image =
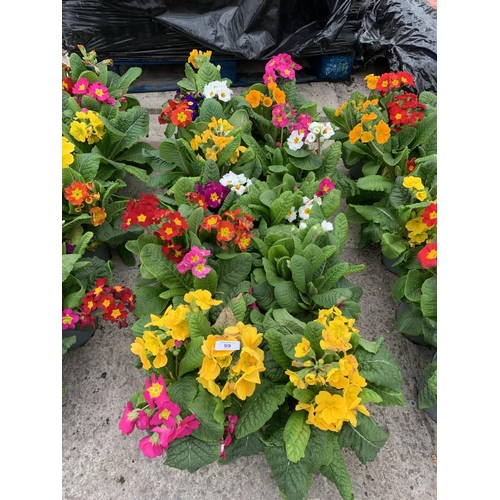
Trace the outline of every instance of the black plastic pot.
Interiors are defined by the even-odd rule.
[[[423,335],[409,335],[403,332],[399,332],[411,341],[416,344],[429,347],[434,347],[426,341]],[[406,302],[401,302],[397,310],[397,318],[407,306]]]
[[[398,265],[394,265],[397,259],[390,259],[386,257],[383,254],[382,259],[382,261],[384,265],[388,270],[397,275],[398,275],[397,266]]]
[[[68,338],[72,336],[76,336],[76,342],[67,350],[74,350],[86,344],[86,343],[94,334],[96,330],[97,324],[95,329],[92,325],[86,325],[85,327],[81,328],[78,327],[74,329],[70,329],[62,330],[62,338]]]

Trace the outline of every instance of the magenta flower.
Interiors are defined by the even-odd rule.
[[[231,415],[227,414],[226,416],[228,421],[229,421],[229,425],[227,426],[225,426],[225,428],[228,432],[232,434],[234,432],[236,424],[238,420],[238,416],[236,415]]]
[[[150,425],[150,418],[147,413],[143,410],[138,409],[137,411],[137,415],[136,426],[139,430],[145,430],[149,429]]]
[[[122,417],[119,423],[119,428],[123,434],[127,434],[128,435],[132,433],[135,427],[136,417],[137,419],[137,414],[134,409],[133,404],[129,401],[126,406],[123,412]]]
[[[89,83],[87,79],[85,78],[79,78],[75,84],[74,85],[72,90],[73,94],[76,94],[87,95],[88,91],[88,87]]]
[[[175,439],[184,437],[191,434],[195,430],[200,426],[201,422],[197,420],[196,415],[191,415],[181,420],[178,426],[175,430]]]
[[[199,278],[204,278],[210,271],[211,269],[208,265],[207,267],[203,261],[203,263],[196,264],[198,265],[192,267],[191,271],[193,275]]]
[[[329,178],[325,178],[320,182],[318,191],[316,192],[316,196],[323,196],[335,188],[334,184]]]
[[[152,428],[152,430],[157,433],[158,433],[159,437],[159,442],[163,450],[167,450],[169,445],[175,438],[175,427],[168,427],[163,425]]]
[[[139,447],[142,451],[145,456],[150,458],[154,458],[162,455],[164,450],[162,446],[159,443],[159,434],[155,432],[150,436],[146,436],[142,438],[139,444]]]
[[[163,424],[169,427],[175,427],[176,423],[176,417],[180,412],[180,407],[170,400],[166,400],[157,405],[157,412],[151,417],[150,424],[153,425],[159,426]]]
[[[226,198],[229,192],[228,188],[217,182],[209,181],[205,186],[203,194],[204,194],[208,206],[212,208],[218,208]]]
[[[114,106],[116,102],[116,99],[114,98],[108,97],[107,101],[105,102],[108,104],[112,106]],[[125,100],[126,102],[126,99]]]
[[[62,330],[71,329],[75,329],[77,323],[80,317],[78,314],[74,313],[72,309],[71,308],[67,308],[63,310],[62,311]]]
[[[162,401],[169,401],[169,399],[166,390],[166,386],[163,378],[161,374],[157,380],[155,373],[152,373],[151,378],[151,383],[147,378],[145,384],[146,388],[143,392],[144,397],[148,403],[149,407],[153,409],[157,406],[161,405]]]
[[[94,98],[102,102],[106,102],[109,97],[109,95],[107,87],[105,86],[100,82],[95,82],[90,85],[90,86],[88,90],[89,94]]]
[[[282,128],[286,127],[289,121],[289,119],[282,104],[275,104],[272,109],[272,122],[274,126]]]

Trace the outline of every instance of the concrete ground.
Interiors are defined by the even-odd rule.
[[[102,323],[97,332],[84,346],[68,353],[63,361],[62,380],[67,392],[62,400],[62,499],[67,500],[199,500],[229,500],[245,497],[254,500],[280,500],[278,489],[263,454],[242,458],[229,466],[209,465],[192,474],[165,466],[161,458],[147,459],[138,447],[139,434],[123,435],[117,428],[123,409],[132,393],[142,388],[145,378],[144,371],[134,367],[136,356],[129,351],[134,337],[129,330]],[[407,404],[407,408],[395,407],[382,408],[368,404],[373,418],[390,437],[373,462],[362,465],[351,450],[343,450],[356,499],[379,500],[434,500],[437,495],[437,425],[428,414],[415,408],[418,385],[424,368],[435,352],[430,348],[414,344],[395,329],[396,304],[390,295],[397,277],[384,267],[379,247],[358,250],[359,226],[350,225],[348,239],[343,252],[343,260],[352,265],[362,263],[366,266],[364,271],[350,276],[351,281],[362,287],[361,312],[356,324],[362,336],[370,340],[383,336],[384,342],[400,366],[404,380],[403,391]],[[312,82],[299,85],[299,91],[309,99],[318,102],[319,111],[323,106],[338,107],[355,89],[365,91],[364,76],[372,70],[353,73],[351,83]],[[173,91],[134,94],[151,115],[149,141],[156,144],[162,140],[164,127],[159,125],[157,119],[162,104],[174,95]],[[319,474],[314,477],[310,493],[310,500],[342,500],[335,486]],[[114,282],[133,288],[138,277],[138,267],[127,267],[114,255]],[[146,190],[132,179],[125,194],[135,197]],[[234,87],[236,93],[243,91],[244,87]]]

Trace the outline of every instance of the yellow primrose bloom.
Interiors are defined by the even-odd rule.
[[[153,314],[150,314],[150,316],[151,322],[148,323],[144,325],[144,327],[153,326],[155,326],[159,328],[165,329],[167,328],[165,324],[165,318],[167,314],[172,308],[171,304],[165,311],[163,317],[159,317]]]
[[[190,292],[184,295],[184,301],[187,303],[195,302],[196,305],[205,311],[209,310],[212,306],[216,306],[222,303],[222,301],[213,299],[210,291],[206,290],[198,289],[198,290]]]
[[[363,377],[359,375],[358,368],[358,364],[357,360],[354,355],[351,354],[339,360],[339,368],[342,373],[348,377],[351,383],[355,385],[360,387],[364,387],[367,385],[366,381]]]
[[[214,147],[213,149],[209,147],[210,148],[207,148],[205,152],[205,156],[207,160],[211,159],[216,162],[217,160],[217,156],[218,150]]]
[[[144,340],[141,338],[137,338],[131,345],[131,352],[139,356],[142,363],[142,368],[146,370],[151,369],[151,364],[147,356],[147,352],[145,346]]]
[[[309,385],[315,385],[317,381],[316,379],[316,375],[315,374],[310,372],[311,373],[307,373],[304,378],[305,382]]]
[[[361,404],[361,398],[358,396],[362,389],[354,385],[351,385],[343,390],[343,395],[346,401],[347,411],[346,418],[353,426],[357,426],[356,410],[362,413],[367,416],[371,415],[364,405]]]
[[[340,116],[340,115],[345,107],[346,107],[347,103],[345,101],[340,107],[335,110],[335,116]]]
[[[322,332],[323,339],[320,342],[321,348],[325,350],[344,351],[349,350],[352,346],[349,342],[351,335],[348,326],[344,323],[340,317],[336,317],[333,321],[330,321],[327,327]]]
[[[430,228],[423,221],[423,217],[418,217],[411,219],[406,223],[405,227],[408,231],[413,233],[416,234],[421,234],[427,231]]]
[[[425,191],[419,191],[415,194],[416,198],[420,201],[424,201],[425,200],[427,196],[427,192]]]
[[[260,383],[259,373],[255,371],[247,375],[246,373],[241,376],[235,384],[234,389],[234,393],[240,400],[244,400],[248,397],[252,396],[255,390],[257,383]],[[255,381],[257,375],[257,381]]]
[[[409,232],[408,236],[410,239],[410,246],[413,246],[418,245],[422,243],[428,239],[428,235],[427,232],[417,233],[413,232]]]
[[[156,356],[160,350],[164,347],[162,342],[160,338],[156,336],[153,332],[149,331],[144,331],[143,335],[144,345],[146,349],[152,354]]]
[[[364,78],[366,82],[368,89],[372,90],[376,89],[376,86],[378,81],[380,77],[373,74],[369,74]]]
[[[210,129],[206,129],[206,130],[202,132],[201,137],[201,142],[205,144],[210,140],[212,139],[214,135],[212,131]]]
[[[244,146],[239,146],[236,150],[232,157],[231,156],[230,161],[233,165],[234,164],[238,161],[238,159],[241,153],[243,153],[248,149]]]
[[[296,374],[297,373],[290,370],[285,370],[285,374],[289,376],[290,382],[294,385],[299,388],[303,389],[307,388],[305,382]]]
[[[214,380],[210,380],[204,379],[205,378],[199,376],[196,379],[205,389],[213,395],[217,397],[221,396],[221,392],[220,387],[216,384]]]
[[[87,125],[84,123],[74,120],[73,120],[70,126],[70,128],[69,132],[77,141],[81,142],[85,142],[87,138]]]
[[[220,151],[225,148],[226,145],[232,141],[234,137],[231,136],[229,137],[222,136],[224,137],[217,136],[213,136],[213,141],[219,150]]]
[[[310,352],[311,348],[310,342],[306,339],[308,338],[303,337],[301,342],[295,346],[295,357],[300,358],[305,356]]]
[[[361,123],[365,123],[366,122],[375,120],[377,117],[376,113],[372,112],[370,113],[364,114],[361,118]]]
[[[413,188],[419,191],[424,189],[424,187],[420,177],[410,176],[406,176],[403,182],[403,186],[409,189]]]
[[[346,400],[341,396],[337,394],[333,394],[333,395],[326,391],[320,391],[315,398],[316,407],[315,408],[315,417],[323,421],[327,424],[335,424],[338,420],[342,420],[346,417],[347,411],[347,407]]]
[[[202,143],[202,139],[200,135],[196,135],[191,139],[190,144],[190,145],[194,152],[198,150],[201,143]]]
[[[199,377],[205,380],[215,380],[220,373],[221,368],[215,359],[205,356],[202,362],[202,365],[198,373]]]
[[[329,371],[327,375],[326,382],[333,387],[339,389],[343,389],[349,385],[349,380],[342,372],[339,368],[334,368]]]
[[[75,145],[69,141],[66,137],[62,136],[62,168],[67,168],[71,164],[74,162],[73,152],[75,148]]]

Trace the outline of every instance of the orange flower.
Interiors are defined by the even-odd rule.
[[[231,241],[235,234],[235,230],[234,226],[231,222],[227,221],[223,221],[218,225],[217,230],[218,230],[217,235],[217,240],[222,241]]]
[[[92,225],[97,227],[98,226],[104,223],[106,219],[106,214],[107,216],[105,209],[101,207],[93,207],[90,209],[91,217],[91,221]]]
[[[355,144],[361,137],[363,133],[363,129],[361,124],[357,124],[349,133],[349,141],[351,144]]]
[[[256,90],[250,90],[244,99],[252,106],[250,107],[255,108],[259,106],[263,95],[260,91]]]
[[[90,195],[87,185],[78,181],[73,181],[69,187],[65,188],[65,198],[73,205],[77,206],[83,203],[85,199]]]
[[[364,143],[368,143],[373,141],[374,137],[371,131],[364,131],[361,136],[361,142]]]
[[[391,130],[387,123],[386,123],[382,120],[375,126],[376,134],[376,139],[379,144],[383,144],[387,142],[389,139]]]
[[[276,103],[281,104],[286,102],[286,95],[282,90],[277,87],[273,89],[273,97]]]
[[[263,104],[265,107],[269,107],[271,106],[273,102],[271,98],[267,96],[263,98]]]

